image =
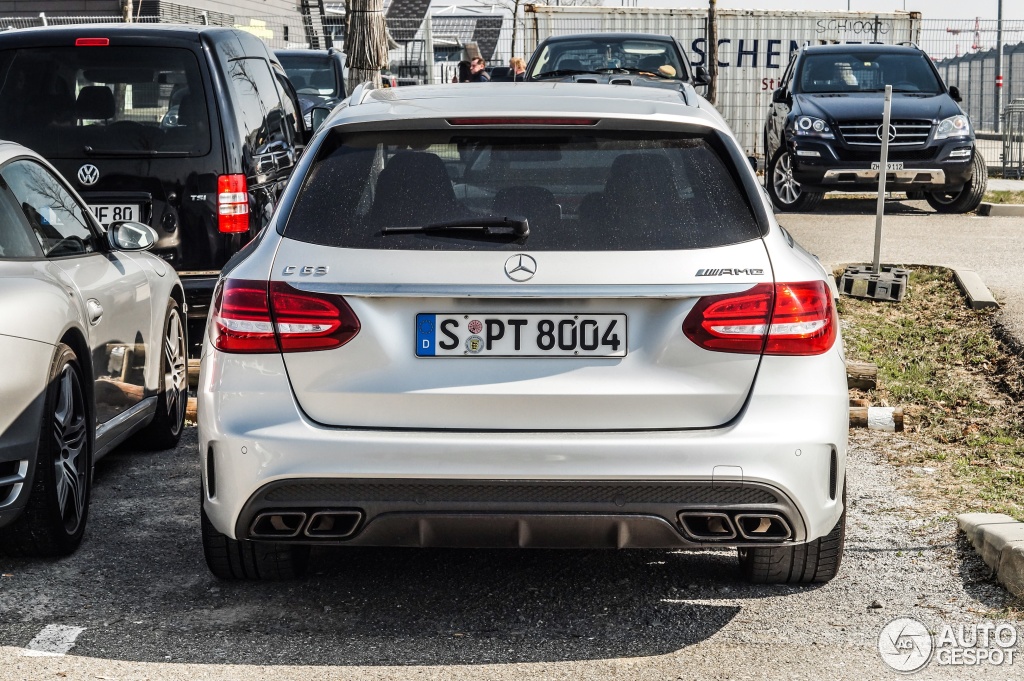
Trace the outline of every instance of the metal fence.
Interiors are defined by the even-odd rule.
[[[911,13],[780,12],[725,10],[719,12],[720,108],[751,153],[760,154],[760,133],[771,91],[775,88],[792,50],[805,43],[846,42],[916,42],[931,56],[946,83],[960,88],[964,107],[979,131],[995,131],[1002,112],[997,105],[996,62],[997,21],[989,20],[908,19]],[[466,46],[473,45],[491,64],[506,65],[512,56],[529,57],[538,40],[549,34],[634,30],[669,34],[679,38],[694,65],[707,65],[706,11],[629,8],[544,8],[513,19],[510,15],[467,11],[462,14],[436,14],[427,20],[387,19],[393,42],[390,52],[390,70],[405,84],[451,81],[457,61],[464,57]],[[326,15],[242,16],[196,10],[183,5],[160,4],[162,15],[138,17],[140,22],[167,22],[234,26],[254,33],[274,48],[343,46],[344,16],[332,12]],[[1024,99],[1024,21],[1003,21],[1003,109],[1014,99]],[[64,15],[0,18],[0,29],[83,23],[116,23],[122,20],[118,14],[96,16]]]

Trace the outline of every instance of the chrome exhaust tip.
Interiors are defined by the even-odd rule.
[[[698,541],[718,541],[734,539],[737,535],[732,522],[728,515],[724,513],[702,512],[680,512],[678,516],[681,526],[688,537]]]
[[[742,539],[753,541],[778,541],[790,539],[792,535],[791,529],[786,519],[777,514],[762,513],[754,514],[739,514],[735,515],[736,526]]]
[[[305,527],[304,535],[311,538],[340,539],[352,536],[358,528],[363,516],[362,510],[349,510],[335,511],[327,510],[313,513]]]
[[[292,538],[298,536],[306,522],[307,513],[300,511],[269,511],[258,514],[251,525],[249,533],[250,537],[260,539],[273,539]]]

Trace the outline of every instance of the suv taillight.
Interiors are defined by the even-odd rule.
[[[249,199],[247,191],[247,182],[245,174],[231,174],[218,176],[218,228],[221,233],[240,233],[249,231]]]
[[[704,349],[725,352],[778,355],[821,355],[833,346],[837,333],[837,323],[831,292],[825,282],[814,281],[782,284],[759,284],[743,292],[700,298],[686,318],[681,329],[691,341]]]
[[[345,344],[357,335],[360,329],[359,320],[345,300],[339,296],[300,291],[283,282],[271,282],[268,290],[267,282],[229,279],[220,283],[214,295],[214,305],[211,321],[211,337],[214,347],[224,352],[243,353],[297,352],[337,348]]]

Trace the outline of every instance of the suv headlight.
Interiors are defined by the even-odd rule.
[[[971,133],[969,119],[964,115],[960,114],[944,119],[939,124],[935,136],[935,140],[960,137],[969,137]]]
[[[793,130],[797,136],[814,137],[825,139],[833,139],[834,136],[828,124],[823,120],[819,118],[807,116],[799,116],[793,120]]]

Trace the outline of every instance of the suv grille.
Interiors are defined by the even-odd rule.
[[[881,122],[877,121],[850,121],[839,123],[839,131],[846,142],[851,145],[880,147],[881,143],[878,132],[881,127]],[[926,144],[929,139],[932,126],[931,120],[894,120],[890,123],[895,127],[896,133],[895,139],[890,141],[890,146],[905,146]]]

